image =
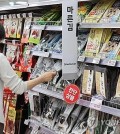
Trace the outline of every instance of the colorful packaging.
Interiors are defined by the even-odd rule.
[[[80,7],[78,9],[78,21],[81,22],[82,22],[85,17],[89,12],[91,8],[91,3],[84,2],[80,2],[79,5]]]
[[[100,21],[101,22],[117,22],[119,17],[120,17],[120,1],[118,0],[116,0],[112,7],[108,9],[107,10]]]
[[[32,19],[33,18],[26,18],[25,20],[23,33],[21,41],[21,43],[28,43],[30,31],[30,27]]]
[[[95,56],[93,55],[97,56],[96,55],[99,51],[101,43],[103,33],[104,29],[91,29],[90,32],[88,39],[88,40],[85,51],[85,55],[88,56]]]
[[[107,9],[111,7],[115,1],[116,0],[109,0],[109,2],[105,0],[100,0],[90,12],[85,18],[84,21],[86,23],[95,23],[99,22],[99,21]]]
[[[6,37],[7,38],[11,37],[10,36],[10,26],[11,20],[10,19],[6,19],[5,21],[4,19],[4,25]]]
[[[21,18],[17,21],[20,21],[18,23],[17,34],[17,38],[21,38],[21,33],[22,35],[21,31],[22,33],[22,20],[24,19]]]
[[[10,32],[10,37],[12,38],[16,38],[17,37],[17,33],[18,23],[18,19],[13,19],[12,21],[11,19]]]
[[[109,34],[107,41],[106,39],[106,41],[103,45],[103,46],[100,51],[101,58],[107,58],[114,59],[116,56],[119,50],[120,46],[119,41],[120,43],[120,38],[118,34],[114,33],[113,33],[111,37],[111,39],[110,36]],[[110,39],[109,41],[108,42],[109,37]]]

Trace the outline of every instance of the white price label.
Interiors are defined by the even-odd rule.
[[[13,18],[12,17],[11,13],[10,15],[9,13],[9,19]]]
[[[101,63],[100,62],[100,58],[94,58],[92,63],[97,64]]]
[[[26,13],[24,13],[22,14],[23,18],[26,18]]]
[[[31,19],[32,17],[32,13],[28,13],[28,15]]]
[[[16,18],[16,14],[13,14],[12,17],[13,18],[15,19]]]
[[[4,15],[4,19],[7,19],[7,15]]]
[[[4,19],[3,15],[1,15],[1,19]]]
[[[84,62],[85,60],[85,56],[79,56],[78,61]]]
[[[100,99],[97,98],[93,97],[92,97],[90,104],[90,106],[89,107],[96,110],[100,110],[102,105],[102,101],[104,100]]]
[[[20,14],[17,14],[17,18],[21,18]]]
[[[111,66],[115,66],[116,64],[116,60],[108,60],[108,61],[107,65]]]

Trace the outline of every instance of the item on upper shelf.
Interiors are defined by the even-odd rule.
[[[31,29],[31,33],[29,39],[30,44],[31,43],[38,44],[40,43],[41,33],[42,35],[42,30],[37,28],[37,29],[33,27]],[[38,24],[39,18],[35,17],[33,20],[33,25],[31,26],[34,26],[34,22],[36,24]]]
[[[29,36],[30,32],[30,29],[32,18],[26,18],[25,20],[23,33],[22,36],[21,43],[28,43]]]
[[[21,38],[22,32],[22,25],[23,19],[21,18],[17,20],[20,21],[18,23],[17,34],[17,38]]]
[[[100,0],[90,12],[85,18],[83,22],[86,23],[98,23],[101,18],[107,9],[111,7],[115,1],[116,0],[109,0],[109,2],[105,0]]]
[[[7,38],[11,37],[10,36],[10,26],[11,20],[7,19],[5,19],[4,21],[4,25],[6,37]]]
[[[109,23],[113,22],[117,22],[119,17],[120,17],[120,1],[118,0],[116,0],[112,6],[111,8],[107,9],[107,10],[100,21],[100,22],[104,23],[105,22],[111,22]]]
[[[88,40],[85,51],[85,56],[96,56],[98,53],[101,45],[102,37],[104,30],[105,29],[91,29],[90,32],[88,39]]]
[[[87,2],[81,2],[79,3],[78,14],[78,21],[81,22],[83,21],[86,15],[88,15],[89,11],[90,12],[92,4]]]
[[[107,39],[105,43],[103,45],[101,49],[99,55],[100,53],[101,58],[104,58],[115,59],[116,56],[119,50],[120,46],[119,42],[120,44],[120,39],[119,34],[117,34],[113,32],[112,37],[110,32],[110,34],[109,34]]]
[[[84,30],[86,31],[79,31],[78,38],[77,36],[78,49],[78,55],[82,55],[85,48],[86,43],[87,43],[89,33],[88,35],[88,31]]]
[[[83,71],[83,76],[81,77],[82,79],[82,93],[88,95],[94,95],[95,93],[95,80],[94,82],[95,78],[94,66],[85,66],[84,73]]]
[[[10,37],[12,38],[16,38],[17,36],[18,23],[18,19],[13,19],[12,21],[11,19],[10,32]]]

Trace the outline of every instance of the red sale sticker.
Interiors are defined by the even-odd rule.
[[[66,103],[73,104],[77,102],[80,96],[80,89],[75,85],[73,84],[68,85],[66,88],[65,88],[63,93],[64,99]]]

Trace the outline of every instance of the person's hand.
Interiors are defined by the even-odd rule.
[[[56,73],[57,72],[51,72],[53,71],[49,72],[46,72],[41,75],[43,83],[45,82],[49,82],[50,81],[55,77]]]

